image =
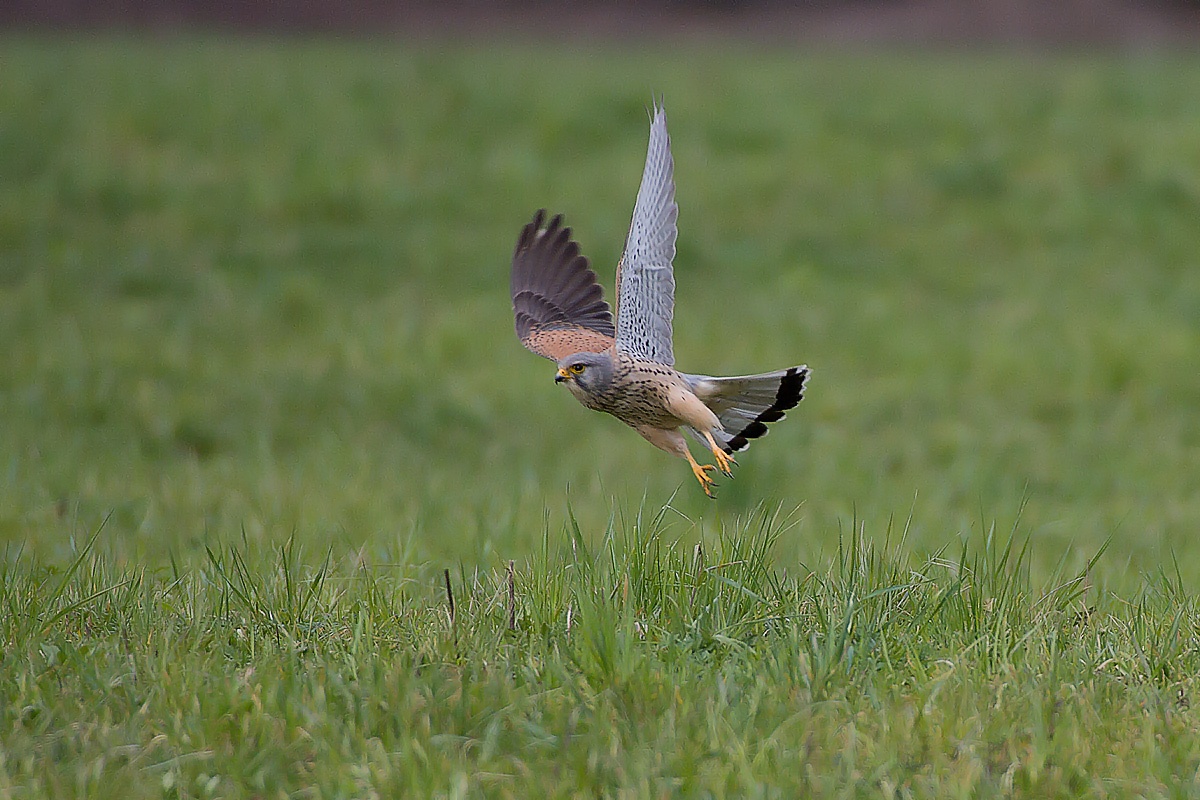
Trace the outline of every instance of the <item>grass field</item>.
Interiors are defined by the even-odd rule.
[[[0,695],[0,797],[821,796],[1200,797],[1200,602],[1200,60],[1190,56],[810,55],[738,45],[619,46],[420,45],[374,41],[8,38],[0,41]],[[686,468],[610,418],[584,411],[512,334],[506,270],[517,230],[541,205],[563,213],[609,284],[641,173],[651,92],[666,95],[681,203],[675,350],[681,369],[731,375],[806,362],[815,370],[807,400],[745,456],[715,503],[704,498]]]

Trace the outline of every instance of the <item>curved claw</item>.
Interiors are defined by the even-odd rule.
[[[704,435],[714,456],[716,462],[716,466],[728,477],[732,477],[732,467],[736,465],[737,461],[732,455],[725,453],[723,449],[715,440],[711,433],[706,431]]]
[[[712,487],[716,486],[716,483],[711,479],[707,473],[712,470],[717,469],[715,465],[701,464],[693,461],[691,465],[693,473],[707,496],[711,499],[715,499],[715,495],[712,491]]]
[[[736,465],[736,459],[726,453],[719,447],[713,450],[714,457],[717,463],[716,465],[725,476],[732,477],[732,466]]]

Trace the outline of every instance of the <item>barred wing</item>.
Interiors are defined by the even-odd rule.
[[[618,265],[616,347],[634,356],[673,366],[672,324],[674,296],[673,259],[675,253],[677,209],[673,176],[673,164],[664,109],[655,104],[645,167],[624,252]]]

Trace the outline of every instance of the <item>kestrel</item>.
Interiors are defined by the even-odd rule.
[[[768,432],[767,424],[781,420],[803,397],[809,370],[803,365],[758,375],[727,377],[682,373],[674,368],[672,325],[675,286],[672,263],[675,253],[677,209],[670,146],[664,109],[654,104],[647,157],[625,248],[616,270],[616,322],[593,272],[560,214],[547,221],[543,209],[522,229],[512,258],[511,289],[517,335],[526,348],[557,363],[556,383],[563,383],[585,407],[614,415],[662,450],[686,459],[705,493],[713,498],[711,470],[732,476],[733,454]],[[712,452],[716,464],[699,464],[692,455],[681,429],[685,429]]]

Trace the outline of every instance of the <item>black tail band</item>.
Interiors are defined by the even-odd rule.
[[[781,378],[774,402],[741,431],[734,435],[723,447],[726,453],[738,452],[748,445],[749,440],[761,437],[768,432],[767,423],[771,423],[784,419],[786,411],[794,407],[802,400],[808,372],[807,368],[789,368]]]

